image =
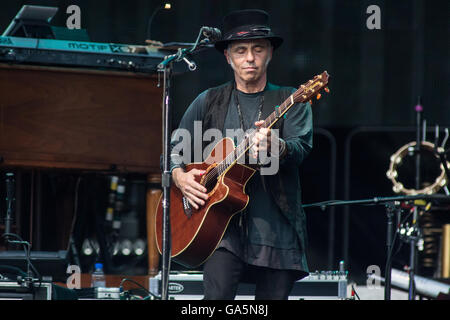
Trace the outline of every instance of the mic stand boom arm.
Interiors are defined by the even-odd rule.
[[[393,220],[392,220],[395,208],[401,202],[405,202],[417,200],[423,200],[441,203],[450,203],[450,196],[438,194],[433,194],[431,195],[414,195],[390,197],[377,197],[370,199],[347,201],[333,200],[310,204],[303,205],[303,208],[315,207],[319,207],[324,211],[328,206],[345,205],[378,205],[380,204],[385,205],[387,216],[387,238],[386,240],[387,254],[385,276],[385,300],[390,300],[391,282],[391,254],[393,242],[392,234],[393,230]]]

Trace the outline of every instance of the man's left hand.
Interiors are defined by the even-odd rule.
[[[260,153],[265,153],[263,154],[268,155],[271,145],[271,130],[267,128],[262,128],[261,126],[263,125],[264,121],[265,120],[261,120],[256,122],[255,121],[255,125],[258,129],[257,133],[254,136],[252,141],[254,144],[252,148],[252,157],[256,159]]]

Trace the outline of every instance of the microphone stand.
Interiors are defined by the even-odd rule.
[[[15,185],[14,180],[14,175],[12,172],[8,172],[7,174],[6,172],[6,196],[7,208],[5,220],[5,232],[4,236],[7,242],[9,242],[11,233],[10,235],[11,230],[12,216],[13,207],[14,195],[14,189]]]
[[[432,195],[414,195],[408,196],[386,197],[377,197],[369,199],[346,201],[335,200],[327,201],[311,204],[306,204],[301,207],[305,208],[314,207],[319,207],[324,211],[328,206],[345,205],[376,205],[381,204],[385,205],[387,217],[387,227],[386,250],[387,254],[385,276],[385,300],[390,300],[391,286],[391,257],[393,242],[392,231],[393,233],[393,216],[395,208],[402,202],[405,202],[417,200],[424,200],[436,202],[443,202],[450,203],[450,196],[438,194]]]
[[[171,182],[170,161],[170,144],[171,122],[171,111],[170,107],[171,97],[171,80],[173,68],[173,63],[171,62],[166,64],[162,70],[164,76],[163,109],[163,145],[163,170],[162,174],[163,202],[163,221],[162,244],[162,299],[167,301],[168,295],[168,277],[170,265],[171,236],[170,229],[170,186]]]
[[[409,289],[408,296],[409,300],[415,300],[415,279],[414,277],[416,272],[417,258],[417,254],[416,249],[418,237],[416,236],[418,233],[418,216],[418,208],[414,207],[412,228],[414,234],[410,238],[410,255],[409,278]],[[421,99],[419,96],[417,105],[415,106],[416,116],[416,134],[415,157],[416,162],[415,165],[415,186],[416,190],[420,189],[420,183],[421,179],[420,170],[421,156],[420,152],[421,146],[421,117],[423,109],[421,103]]]
[[[162,284],[161,295],[162,300],[168,300],[168,284],[170,268],[171,248],[170,213],[170,191],[171,181],[170,158],[170,141],[172,129],[172,125],[171,121],[172,115],[171,105],[172,99],[171,93],[172,85],[172,79],[174,67],[174,62],[178,62],[182,61],[186,63],[190,71],[195,71],[197,67],[195,63],[188,58],[191,55],[200,51],[196,49],[201,46],[206,47],[209,43],[209,38],[199,41],[204,29],[202,27],[196,41],[191,48],[179,49],[177,53],[167,56],[158,66],[158,72],[163,73],[163,80],[164,84],[163,93],[162,115],[163,133],[163,163],[161,184],[163,191],[162,205],[163,209],[162,229],[162,275],[161,280]]]

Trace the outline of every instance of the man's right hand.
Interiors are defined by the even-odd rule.
[[[192,206],[196,209],[204,205],[206,200],[208,199],[207,190],[206,188],[196,181],[195,176],[201,176],[206,172],[203,170],[193,169],[187,172],[186,172],[181,168],[175,168],[172,172],[172,177],[175,184],[181,191],[186,198]]]

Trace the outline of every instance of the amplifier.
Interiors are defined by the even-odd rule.
[[[52,283],[48,282],[34,282],[31,287],[26,286],[28,285],[18,283],[17,281],[0,281],[0,300],[52,300]]]
[[[322,300],[342,300],[347,298],[347,273],[334,271],[323,271],[312,273],[308,276],[296,282],[289,297],[290,300],[309,300],[313,299]],[[190,300],[203,299],[203,273],[178,273],[174,272],[169,275],[169,279],[168,290],[169,298],[177,300]],[[244,283],[239,284],[236,300],[249,300],[254,299],[254,295],[255,285]],[[161,272],[156,276],[149,279],[149,287],[151,292],[157,295],[161,295]]]
[[[347,272],[331,271],[323,271],[319,272],[317,271],[296,282],[291,292],[289,299],[305,299],[309,300],[313,299],[326,300],[333,300],[337,299],[342,300],[347,298]]]

